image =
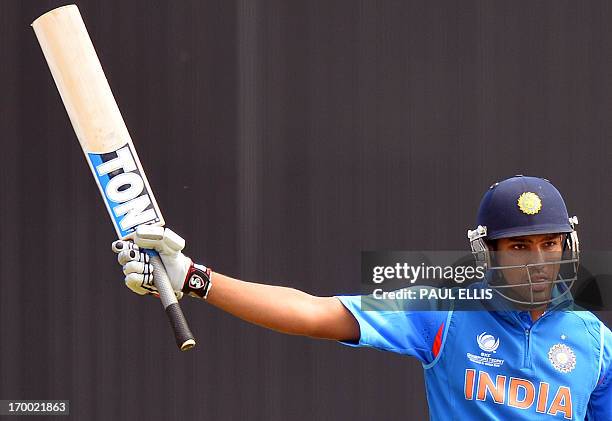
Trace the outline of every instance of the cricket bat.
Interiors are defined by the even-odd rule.
[[[68,5],[51,10],[35,20],[32,25],[41,47],[73,127],[98,186],[119,239],[129,239],[140,224],[164,225],[164,220],[144,172],[130,136],[102,68],[77,6]],[[154,270],[154,282],[159,292],[160,299],[173,329],[177,344],[182,351],[195,347],[195,341],[176,298],[159,255],[151,251],[150,257]]]

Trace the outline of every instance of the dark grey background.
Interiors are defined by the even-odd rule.
[[[188,240],[187,254],[219,271],[242,278],[286,285],[326,296],[358,289],[361,249],[458,249],[466,247],[465,231],[473,225],[480,196],[492,182],[519,173],[548,177],[564,194],[571,212],[581,217],[580,233],[583,247],[608,250],[612,245],[610,180],[612,109],[612,12],[608,1],[293,1],[219,0],[149,1],[78,1],[106,72],[168,224]],[[422,419],[427,415],[420,363],[383,352],[346,349],[336,343],[284,336],[248,325],[196,300],[182,300],[200,347],[187,354],[176,350],[158,301],[129,294],[110,248],[114,233],[29,23],[39,15],[65,1],[0,1],[0,130],[3,148],[0,158],[0,399],[70,399],[73,419],[268,419]]]

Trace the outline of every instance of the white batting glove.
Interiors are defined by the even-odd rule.
[[[119,240],[112,243],[112,248],[114,252],[118,254],[117,259],[122,268],[125,275],[124,279],[126,286],[139,295],[158,295],[158,291],[153,280],[153,267],[150,262],[150,258],[146,251],[140,249],[137,245],[130,241]],[[182,283],[173,283],[171,278],[171,285],[178,299],[182,298]]]
[[[172,285],[175,290],[181,290],[185,282],[187,275],[192,264],[192,260],[181,252],[185,246],[185,240],[171,230],[163,227],[147,225],[138,226],[134,237],[134,243],[142,249],[151,249],[158,252],[163,263]],[[179,288],[174,288],[175,286],[179,286]]]
[[[151,249],[158,252],[168,275],[172,287],[179,300],[184,292],[195,297],[206,298],[211,287],[210,278],[210,269],[200,265],[194,265],[191,259],[181,253],[186,243],[183,239],[171,230],[149,225],[145,225],[137,228],[134,238],[134,242],[118,240],[113,243],[112,248],[118,255],[118,261],[123,267],[126,285],[133,291],[141,295],[158,293],[153,281],[153,269],[145,249]]]

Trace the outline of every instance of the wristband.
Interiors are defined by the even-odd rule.
[[[185,284],[182,290],[185,294],[203,299],[206,299],[212,286],[211,279],[211,269],[202,265],[194,264],[192,263],[187,274]]]

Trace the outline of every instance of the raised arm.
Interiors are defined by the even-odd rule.
[[[290,288],[243,281],[213,272],[212,277],[213,286],[206,300],[211,304],[246,321],[287,334],[302,335],[318,338],[353,341],[359,339],[359,327],[356,320],[336,297],[320,297],[311,295],[302,291]]]
[[[202,299],[227,312],[248,322],[284,333],[327,339],[349,341],[359,341],[359,323],[336,297],[317,297],[295,289],[239,280],[210,270],[203,266],[193,264],[191,260],[183,254],[184,240],[170,230],[159,227],[144,226],[139,228],[133,243],[120,241],[113,243],[113,250],[118,253],[118,259],[124,270],[126,285],[136,293],[143,295],[156,293],[147,254],[141,252],[141,248],[155,249],[159,252],[178,297],[185,294]]]

